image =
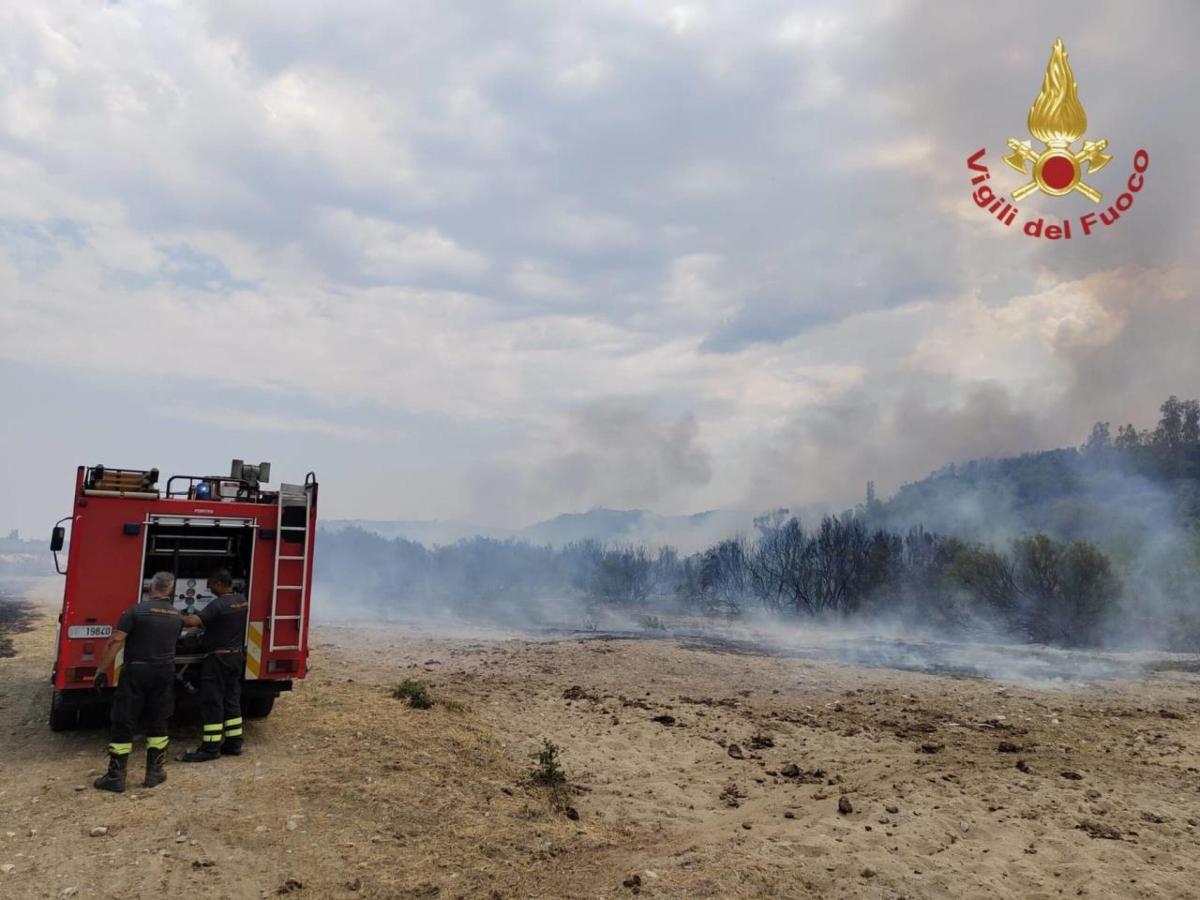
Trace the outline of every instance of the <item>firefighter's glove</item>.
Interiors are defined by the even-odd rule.
[[[93,682],[93,689],[97,694],[101,693],[108,683],[108,679],[106,673],[100,672],[95,675]]]

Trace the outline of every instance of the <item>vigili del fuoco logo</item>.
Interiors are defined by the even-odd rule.
[[[1117,197],[1105,206],[1103,193],[1092,182],[1092,176],[1107,166],[1114,157],[1105,153],[1109,145],[1108,139],[1083,140],[1078,150],[1071,149],[1084,136],[1088,123],[1062,38],[1055,41],[1040,92],[1028,112],[1027,125],[1031,140],[1008,139],[1007,146],[1011,153],[1003,158],[1004,163],[1021,173],[1027,180],[1010,192],[1011,200],[992,189],[990,168],[982,163],[987,151],[982,147],[966,160],[974,189],[972,197],[977,206],[992,214],[1005,227],[1013,226],[1021,212],[1015,205],[1036,192],[1058,198],[1078,192],[1099,207],[1073,219],[1050,220],[1044,215],[1024,219],[1020,229],[1026,236],[1051,240],[1090,236],[1101,228],[1115,224],[1133,206],[1135,195],[1143,189],[1150,158],[1146,149],[1138,149],[1132,159],[1132,170]]]

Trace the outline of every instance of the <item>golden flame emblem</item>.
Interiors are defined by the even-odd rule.
[[[1023,174],[1032,175],[1032,180],[1012,192],[1013,199],[1018,202],[1037,189],[1055,197],[1077,191],[1097,203],[1103,198],[1101,193],[1082,181],[1083,165],[1087,164],[1089,174],[1096,172],[1112,160],[1112,156],[1104,154],[1108,140],[1084,141],[1078,153],[1071,150],[1071,145],[1082,137],[1087,128],[1087,115],[1077,95],[1077,86],[1063,41],[1060,37],[1053,46],[1040,92],[1029,111],[1027,121],[1029,133],[1045,146],[1040,153],[1034,150],[1031,141],[1008,140],[1007,145],[1013,152],[1003,158],[1005,163]]]

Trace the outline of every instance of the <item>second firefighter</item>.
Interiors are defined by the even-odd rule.
[[[204,655],[201,665],[200,692],[203,732],[200,745],[183,756],[182,761],[195,762],[214,760],[222,754],[239,755],[243,748],[243,721],[241,709],[241,682],[244,666],[244,647],[249,603],[244,596],[234,591],[233,578],[228,570],[220,569],[210,576],[206,584],[215,597],[198,614],[184,616],[183,623],[189,627],[204,626],[203,647]]]

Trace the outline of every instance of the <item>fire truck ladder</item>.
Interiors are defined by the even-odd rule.
[[[304,602],[307,584],[309,555],[312,542],[310,531],[310,492],[304,485],[281,484],[278,496],[278,534],[276,542],[269,645],[269,651],[288,650],[299,650],[304,632]],[[276,622],[296,622],[296,644],[277,643],[278,628]],[[296,511],[303,511],[302,524],[295,524],[299,517]],[[299,548],[298,555],[293,548]]]

